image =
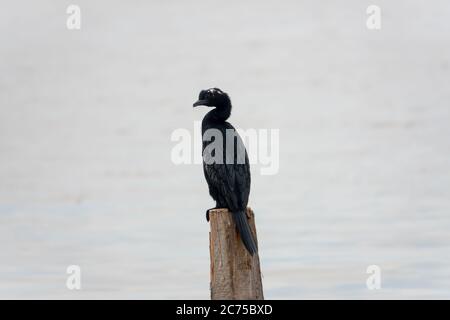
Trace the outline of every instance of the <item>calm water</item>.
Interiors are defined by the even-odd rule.
[[[450,298],[450,89],[450,6],[447,1],[382,1],[382,30],[370,31],[365,27],[366,5],[354,0],[341,5],[334,1],[242,2],[199,1],[195,6],[184,2],[142,1],[80,1],[83,27],[78,31],[66,30],[66,5],[48,1],[13,1],[0,10],[0,261],[0,298],[193,298],[209,298],[208,226],[203,214],[212,204],[200,165],[174,165],[170,159],[172,131],[180,127],[193,131],[194,121],[201,120],[205,110],[191,110],[200,89],[216,85],[229,92],[235,105],[230,122],[241,128],[280,129],[280,169],[277,175],[261,176],[257,165],[252,168],[253,182],[250,203],[256,214],[266,298]],[[67,266],[74,264],[82,268],[82,291],[69,291],[65,286]],[[366,267],[375,264],[382,268],[382,290],[370,291],[366,288]]]

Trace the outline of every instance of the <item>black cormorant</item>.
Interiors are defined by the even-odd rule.
[[[246,248],[251,255],[258,251],[247,220],[246,210],[250,191],[250,169],[247,152],[241,138],[233,126],[226,121],[230,116],[232,106],[229,96],[224,92],[217,88],[211,88],[200,92],[198,100],[193,105],[194,107],[202,105],[215,108],[206,114],[202,122],[203,158],[203,165],[204,173],[209,189],[209,193],[216,202],[216,208],[228,208],[232,215],[238,231],[243,242]],[[211,148],[212,142],[218,143],[221,148]],[[222,143],[220,146],[220,140],[216,137],[220,132],[222,139]],[[209,222],[209,210],[207,210],[206,216]],[[216,161],[210,161],[213,157]]]

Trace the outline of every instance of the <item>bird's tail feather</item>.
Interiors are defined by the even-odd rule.
[[[256,243],[254,239],[249,225],[247,219],[247,217],[244,211],[236,211],[238,212],[233,212],[233,218],[240,236],[244,245],[250,254],[252,255],[257,252],[257,248]]]

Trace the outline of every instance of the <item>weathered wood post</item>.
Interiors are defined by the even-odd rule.
[[[211,263],[210,274],[211,280],[210,284],[211,294],[211,299],[232,300],[242,299],[255,300],[264,300],[263,293],[259,258],[258,254],[250,255],[245,248],[236,229],[231,213],[226,209],[211,209],[210,214],[210,257]],[[253,211],[247,207],[247,215],[249,223],[257,245],[256,230]]]

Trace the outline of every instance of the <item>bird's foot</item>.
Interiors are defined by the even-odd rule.
[[[210,220],[210,210],[213,210],[219,208],[218,206],[211,208],[207,210],[206,211],[206,219],[208,223]]]

